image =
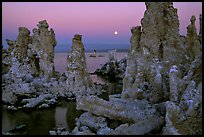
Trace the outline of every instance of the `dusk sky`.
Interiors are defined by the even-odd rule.
[[[38,22],[45,19],[48,23],[50,27],[54,29],[56,35],[57,43],[58,43],[54,51],[65,50],[70,50],[71,46],[72,39],[75,34],[82,34],[82,40],[85,46],[85,50],[100,49],[110,49],[117,48],[128,49],[130,46],[129,40],[131,35],[130,29],[132,26],[136,26],[141,25],[141,20],[144,16],[144,12],[146,9],[144,2],[2,2],[2,43],[5,48],[7,48],[7,45],[5,39],[15,40],[18,34],[18,27],[26,27],[30,30],[32,36],[32,29],[37,27]],[[190,23],[190,19],[192,15],[195,15],[197,20],[196,21],[197,32],[199,32],[199,14],[202,14],[202,2],[174,2],[174,7],[178,9],[178,13],[180,22],[180,35],[186,35],[186,28]],[[118,33],[116,36],[114,33],[116,30]]]

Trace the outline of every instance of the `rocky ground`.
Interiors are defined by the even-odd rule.
[[[5,108],[12,110],[34,108],[48,108],[56,104],[60,98],[74,99],[78,96],[85,94],[89,94],[98,95],[102,93],[102,85],[93,84],[87,71],[86,66],[83,43],[81,41],[81,35],[75,35],[73,39],[73,43],[72,50],[68,57],[67,70],[61,75],[54,70],[53,62],[54,58],[54,48],[56,43],[55,38],[54,32],[51,28],[49,32],[48,29],[49,26],[45,20],[44,21],[40,21],[38,25],[39,29],[33,29],[35,35],[29,36],[30,32],[27,28],[21,27],[19,29],[19,35],[15,41],[7,40],[9,47],[8,51],[2,48],[2,58],[3,56],[2,65],[3,69],[2,82],[2,101]],[[45,55],[52,57],[49,59],[44,57]],[[40,48],[36,43],[43,45]],[[36,37],[40,37],[37,40]],[[44,32],[47,37],[45,37]],[[20,47],[18,46],[20,43]]]

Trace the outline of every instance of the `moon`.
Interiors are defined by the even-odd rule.
[[[116,31],[113,33],[116,35],[119,33]]]

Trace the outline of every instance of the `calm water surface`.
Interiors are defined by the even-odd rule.
[[[86,52],[85,54],[87,66],[88,72],[91,73],[95,72],[96,69],[101,67],[103,65],[108,62],[109,58],[109,53],[107,52],[100,52],[96,53],[96,57],[91,57],[89,56],[94,53],[89,52]],[[61,74],[66,70],[67,60],[67,53],[55,53],[55,61],[54,59],[55,66],[55,70],[61,73]],[[94,83],[95,82],[103,84],[105,83],[105,81],[99,77],[96,76],[98,75],[90,75]],[[116,57],[118,61],[122,59],[122,58],[126,56],[127,52],[116,52]]]
[[[84,111],[80,111],[76,110],[76,105],[75,101],[62,101],[61,104],[53,108],[46,109],[40,110],[24,111],[10,111],[4,110],[2,107],[2,132],[6,132],[20,124],[26,124],[26,131],[19,134],[36,135],[48,135],[49,130],[51,130],[56,127],[63,127],[67,129],[65,130],[71,131],[74,129],[75,125],[75,118],[79,117],[83,112]],[[100,53],[96,53],[97,57],[88,57],[93,53],[85,53],[86,56],[87,68],[90,73],[92,73],[98,68],[99,68],[108,61],[108,52],[98,52]],[[118,85],[117,82],[109,82],[101,78],[96,75],[91,75],[93,82],[101,83],[104,84],[104,83],[108,84],[107,89],[109,92],[105,93],[102,97],[105,99],[107,99],[109,95],[114,94],[120,93],[122,88],[122,85]],[[67,57],[67,53],[56,53],[55,56],[55,70],[61,73],[61,74],[65,71],[67,62],[66,61]],[[116,52],[116,57],[118,61],[123,58],[126,54],[128,52]],[[97,56],[100,55],[100,57]]]
[[[85,54],[87,66],[88,71],[91,73],[93,73],[96,69],[102,67],[100,66],[104,65],[109,59],[108,55],[109,56],[108,52],[100,52],[96,53],[96,56],[98,57],[91,57],[89,56],[94,53],[89,52],[86,52]],[[54,61],[55,65],[55,70],[61,73],[63,73],[65,71],[67,63],[67,53],[55,53],[55,57]],[[127,53],[128,52],[116,52],[116,57],[118,61],[124,57]]]
[[[19,134],[34,135],[48,135],[50,130],[56,127],[63,128],[63,126],[67,130],[71,132],[74,129],[75,125],[75,118],[79,117],[83,112],[84,111],[80,111],[76,110],[76,105],[75,101],[62,101],[61,104],[54,108],[44,109],[40,110],[24,111],[12,111],[4,110],[3,108],[2,115],[2,132],[6,132],[12,128],[14,128],[18,125],[25,124],[26,128],[25,132]]]

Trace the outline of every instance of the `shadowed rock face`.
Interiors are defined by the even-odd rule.
[[[9,61],[10,59],[8,51],[5,49],[4,50],[2,45],[2,75],[6,73],[8,73],[9,70],[11,66],[9,65],[11,65]]]
[[[19,32],[18,36],[16,40],[16,47],[14,53],[14,55],[18,60],[23,61],[23,58],[24,60],[27,56],[28,43],[29,45],[31,42],[30,32],[27,28],[23,27],[19,27]]]
[[[199,18],[200,24],[200,28],[199,35],[202,35],[202,14],[200,14]]]
[[[199,39],[202,46],[202,14],[200,14],[199,21],[200,25],[199,38]]]

